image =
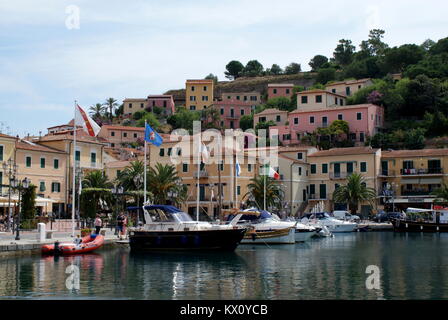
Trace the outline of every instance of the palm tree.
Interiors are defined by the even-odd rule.
[[[93,105],[89,108],[90,112],[90,114],[95,120],[99,120],[102,118],[105,111],[105,107],[100,103],[96,103],[98,104]]]
[[[110,120],[112,123],[113,112],[115,108],[119,106],[119,105],[115,99],[111,97],[107,99],[106,99],[105,103],[103,103],[104,106],[109,109],[109,114]]]
[[[143,178],[144,172],[144,162],[139,160],[135,160],[137,161],[132,161],[129,166],[128,166],[119,174],[118,179],[121,185],[124,189],[126,191],[139,191],[136,184],[136,178]]]
[[[95,170],[88,173],[85,177],[82,182],[81,204],[82,210],[87,217],[93,218],[98,211],[102,209],[104,203],[109,204],[111,203],[111,193],[112,183],[109,181],[107,176],[100,170]]]
[[[369,202],[372,207],[376,196],[376,194],[374,189],[366,186],[364,178],[361,174],[353,173],[346,178],[346,185],[340,186],[333,192],[333,198],[334,202],[339,203],[347,203],[351,214],[355,215],[357,211],[358,205],[361,202]]]
[[[443,183],[441,187],[433,191],[431,194],[436,196],[436,199],[433,201],[440,203],[447,203],[448,201],[448,184],[444,183]]]
[[[211,107],[204,110],[202,110],[202,116],[205,124],[205,128],[214,128],[218,129],[220,128],[219,124],[221,117],[220,112],[217,108]]]
[[[266,183],[266,204],[267,208],[271,206],[276,208],[281,203],[284,197],[284,193],[279,184],[275,182],[273,178],[261,175],[255,177],[251,179],[251,183],[247,185],[249,190],[242,198],[247,199],[246,202],[248,206],[254,206],[258,208],[263,208],[264,204],[264,187]],[[266,178],[266,182],[264,181]]]
[[[164,165],[158,162],[154,168],[150,167],[148,171],[147,186],[148,190],[152,191],[154,203],[159,204],[166,204],[170,201],[177,205],[185,201],[187,197],[187,186],[182,184],[180,178],[177,174],[175,166],[168,164]]]

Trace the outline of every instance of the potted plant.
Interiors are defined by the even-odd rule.
[[[81,229],[81,237],[84,237],[90,234],[91,234],[92,230],[93,229],[87,228],[83,228],[85,229]]]

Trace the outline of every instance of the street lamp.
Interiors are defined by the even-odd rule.
[[[139,193],[141,185],[142,183],[142,179],[143,181],[141,174],[137,174],[133,179],[135,185],[137,190],[137,207],[139,206],[139,196],[138,191]],[[139,212],[137,208],[137,225],[139,224]]]
[[[8,177],[9,186],[8,187],[8,220],[7,231],[11,230],[12,213],[11,202],[11,184],[13,180],[14,180],[18,170],[18,166],[11,158],[7,161],[4,161],[2,164],[3,171]],[[1,180],[0,183],[1,185]]]
[[[18,180],[14,179],[12,187],[17,188],[18,188],[19,194],[19,206],[18,217],[16,225],[16,235],[15,240],[20,240],[20,227],[21,221],[20,223],[21,217],[21,212],[22,208],[21,203],[21,197],[22,191],[23,191],[28,188],[30,184],[30,180],[26,177],[20,183]]]

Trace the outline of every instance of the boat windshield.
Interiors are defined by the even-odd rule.
[[[149,214],[152,221],[153,222],[184,222],[193,221],[192,219],[187,213],[180,211],[163,210],[162,208],[152,208],[147,210],[148,214]]]
[[[178,221],[185,222],[193,221],[193,220],[190,215],[184,212],[177,212],[172,214],[176,217],[177,217]]]

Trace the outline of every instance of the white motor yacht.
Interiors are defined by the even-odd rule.
[[[312,213],[305,216],[305,217],[310,225],[316,225],[325,226],[329,232],[333,233],[352,232],[357,228],[357,224],[353,222],[345,221],[340,220],[330,216],[329,214],[322,212],[317,213]],[[306,221],[305,219],[301,221]]]

